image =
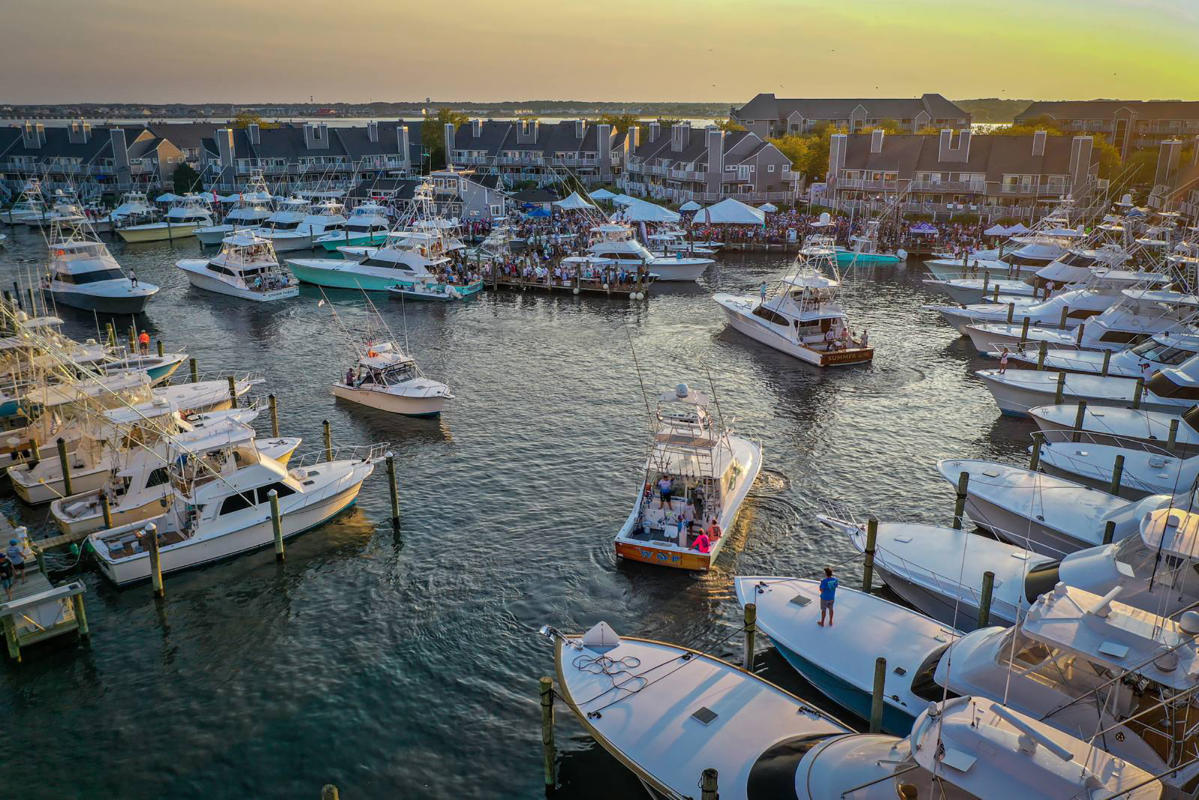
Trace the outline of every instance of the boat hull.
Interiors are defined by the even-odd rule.
[[[136,226],[118,229],[117,233],[126,243],[136,243],[166,241],[183,238],[190,238],[195,236],[195,232],[201,225],[190,223],[168,225],[162,224],[154,224],[150,226]]]
[[[724,311],[727,323],[735,330],[763,344],[814,366],[821,367],[831,367],[850,366],[868,363],[873,359],[873,348],[855,348],[831,351],[820,351],[803,345],[784,335],[773,327],[757,322],[757,318],[731,302],[724,302],[718,296],[717,301]]]
[[[697,261],[703,263],[692,263],[686,260],[681,260],[676,263],[674,259],[666,258],[651,263],[646,267],[647,271],[656,276],[655,280],[659,282],[683,282],[696,281],[714,262],[710,259],[696,259],[691,261]]]
[[[465,286],[453,286],[457,293],[457,297],[449,295],[448,291],[438,292],[431,292],[421,291],[419,287],[401,282],[387,289],[390,295],[412,300],[443,302],[463,299],[481,292],[483,285],[482,280]]]
[[[33,482],[23,482],[12,477],[20,473],[9,471],[10,482],[16,495],[24,502],[30,505],[39,505],[51,502],[65,495],[65,487],[61,473],[58,478]],[[71,475],[73,493],[97,491],[105,485],[109,477],[109,468],[93,469],[76,468],[73,465]],[[24,466],[17,469],[27,471]]]
[[[184,266],[185,262],[180,262],[177,266],[185,272],[191,285],[198,289],[255,302],[267,302],[295,297],[299,294],[299,286],[289,286],[284,288],[266,291],[255,291],[235,286],[217,278],[207,274],[202,265],[208,263],[197,259],[198,266]]]
[[[331,288],[360,289],[370,291],[386,291],[396,284],[399,279],[396,275],[379,276],[362,273],[344,268],[354,262],[337,262],[343,267],[315,265],[312,260],[288,260],[287,264],[297,278],[304,283]]]
[[[434,417],[440,415],[444,409],[448,398],[443,396],[419,397],[403,396],[377,391],[349,387],[343,384],[333,384],[333,394],[337,398],[391,413],[414,417]]]
[[[860,264],[883,265],[897,265],[901,260],[897,254],[875,253],[862,253],[851,251],[837,250],[836,255],[837,263],[843,265]]]
[[[155,293],[127,296],[103,296],[74,291],[43,290],[43,294],[48,301],[52,300],[55,304],[98,313],[116,315],[138,314],[143,312],[149,300]]]
[[[335,238],[316,242],[320,247],[329,252],[338,252],[338,247],[349,246],[377,246],[383,244],[387,238],[387,232],[381,232],[376,234],[353,236],[346,238]]]

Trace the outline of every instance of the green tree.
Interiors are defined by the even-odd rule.
[[[1128,173],[1129,186],[1152,185],[1155,177],[1158,157],[1158,149],[1148,148],[1135,151],[1129,155],[1123,166],[1123,171]]]
[[[888,134],[901,134],[905,132],[898,121],[894,119],[887,118],[880,120],[874,125],[865,127],[859,132],[866,133],[875,130],[882,130]]]
[[[279,127],[278,123],[265,122],[260,116],[249,112],[241,112],[234,116],[231,122],[232,127],[236,129],[243,129],[247,127],[251,124],[256,124],[262,129],[273,129]]]
[[[432,114],[426,113],[423,119],[421,131],[421,143],[430,160],[430,169],[439,169],[444,167],[447,163],[446,159],[444,129],[444,124],[452,124],[456,127],[468,122],[469,118],[466,114],[447,108],[443,108]]]
[[[178,165],[172,175],[173,192],[180,195],[195,191],[202,189],[199,173],[188,164],[184,163]]]
[[[1098,158],[1098,177],[1105,179],[1114,178],[1119,173],[1121,160],[1119,150],[1107,140],[1105,136],[1100,134],[1093,137],[1093,149]]]
[[[602,114],[596,120],[597,123],[611,125],[616,132],[622,133],[639,124],[639,118],[633,114]]]
[[[745,127],[731,118],[728,118],[724,120],[714,120],[715,124],[720,130],[728,132],[733,131],[746,131]]]

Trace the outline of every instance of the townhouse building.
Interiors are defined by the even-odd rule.
[[[821,125],[828,125],[850,132],[856,132],[887,120],[897,122],[904,131],[916,133],[926,128],[965,130],[971,127],[971,115],[938,93],[927,93],[918,98],[792,99],[778,98],[772,93],[760,93],[742,107],[730,109],[730,118],[764,139],[811,132]]]
[[[1156,101],[1093,100],[1089,101],[1036,101],[1014,118],[1015,124],[1026,124],[1042,118],[1051,118],[1064,130],[1073,134],[1103,134],[1120,152],[1122,158],[1126,158],[1135,150],[1158,146],[1164,140],[1199,135],[1199,101]]]
[[[80,120],[63,127],[47,127],[41,123],[27,122],[20,126],[0,128],[0,174],[9,191],[19,191],[30,177],[39,178],[45,190],[73,188],[84,196],[161,186],[169,181],[175,170],[186,159],[182,151],[166,138],[147,128],[115,126],[95,129],[89,122]]]
[[[1098,159],[1091,136],[1050,136],[1043,130],[1027,136],[974,135],[969,130],[955,131],[947,129],[936,135],[888,135],[879,129],[866,134],[834,134],[831,139],[824,201],[838,208],[868,211],[897,207],[904,213],[927,213],[941,219],[958,214],[976,214],[984,218],[1037,218],[1051,206],[1069,195],[1078,203],[1085,203],[1105,185],[1098,180]]]
[[[626,134],[616,131],[612,125],[580,119],[546,124],[534,119],[512,120],[491,120],[473,119],[461,125],[446,124],[443,132],[448,164],[457,167],[469,167],[480,173],[498,174],[508,187],[527,182],[541,187],[555,184],[569,176],[588,186],[613,182],[623,169]]]
[[[751,131],[724,131],[713,125],[697,131],[688,122],[676,123],[666,132],[656,121],[643,128],[631,129],[625,171],[617,183],[627,194],[680,203],[691,200],[707,204],[732,196],[747,203],[794,202],[798,193],[801,175],[793,170],[790,160],[772,144]]]

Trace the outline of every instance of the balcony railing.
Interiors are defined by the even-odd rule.
[[[910,187],[911,191],[928,192],[973,193],[986,193],[987,189],[986,181],[977,180],[973,181],[939,181],[917,180],[911,183]]]

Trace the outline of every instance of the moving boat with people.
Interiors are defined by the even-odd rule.
[[[846,313],[837,300],[839,281],[822,273],[818,267],[829,267],[837,275],[832,240],[825,237],[809,237],[798,255],[793,270],[784,276],[771,295],[764,291],[757,297],[718,293],[713,298],[724,310],[728,324],[737,331],[773,348],[815,366],[844,366],[871,362],[874,350],[869,347],[866,333],[855,339],[850,329]]]
[[[265,302],[299,296],[299,282],[278,262],[270,241],[258,237],[247,230],[226,236],[218,254],[208,259],[182,259],[175,264],[186,274],[191,285],[201,289],[252,301]]]
[[[659,396],[656,417],[657,428],[633,509],[614,540],[617,558],[690,570],[708,570],[723,549],[741,506],[761,469],[762,453],[760,444],[733,434],[723,421],[710,415],[708,396],[683,384]]]
[[[117,229],[117,233],[126,243],[138,243],[162,241],[172,241],[176,239],[192,237],[199,228],[211,226],[213,221],[207,195],[188,194],[176,199],[161,221],[124,226]]]
[[[850,237],[850,247],[836,246],[836,259],[838,264],[844,266],[871,265],[895,265],[907,259],[907,252],[901,248],[893,252],[885,252],[879,248],[880,221],[876,219],[865,220],[862,231]]]
[[[149,299],[159,292],[159,286],[129,278],[103,242],[77,228],[69,229],[55,226],[49,243],[50,257],[49,271],[41,280],[40,286],[48,301],[65,306],[106,314],[123,315],[142,313]]]

